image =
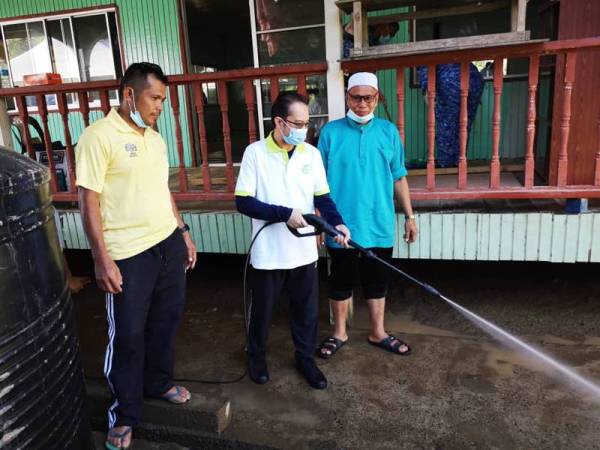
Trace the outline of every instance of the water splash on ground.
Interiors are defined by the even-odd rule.
[[[584,391],[595,396],[597,401],[600,401],[600,386],[582,376],[573,370],[543,352],[528,344],[506,331],[441,294],[440,297],[485,331],[491,334],[498,339],[509,343],[530,355],[534,356],[538,359],[554,369],[564,376]]]

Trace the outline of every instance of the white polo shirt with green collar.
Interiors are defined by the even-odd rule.
[[[267,138],[251,144],[247,147],[244,153],[235,191],[235,196],[251,196],[264,203],[302,210],[303,213],[314,213],[314,196],[330,193],[320,152],[312,145],[305,143],[297,145],[290,159],[286,150],[278,146],[271,134]],[[291,269],[315,262],[318,258],[318,251],[315,237],[298,238],[292,234],[285,223],[276,223],[265,228],[255,241],[251,254],[251,263],[254,268],[264,270]],[[262,220],[252,219],[252,237],[266,223]],[[312,227],[308,227],[304,232],[313,231]]]

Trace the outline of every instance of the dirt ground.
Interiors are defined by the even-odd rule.
[[[187,383],[192,391],[232,400],[232,422],[224,435],[250,443],[288,449],[600,449],[600,399],[579,390],[529,356],[510,349],[486,335],[442,301],[394,276],[387,306],[386,328],[408,341],[414,350],[410,357],[398,357],[366,344],[368,318],[364,302],[358,298],[349,343],[331,361],[318,361],[331,383],[326,391],[313,391],[295,371],[285,296],[275,312],[269,344],[270,383],[260,387],[247,379],[235,384],[213,385]],[[398,266],[430,283],[454,300],[561,360],[585,376],[600,381],[600,265],[559,265],[524,263],[395,262]],[[236,256],[201,255],[196,269],[189,277],[187,310],[177,343],[176,375],[183,378],[232,379],[244,372],[243,319],[241,303],[243,258]],[[103,295],[93,286],[74,297],[79,325],[86,375],[101,376],[106,330]],[[93,273],[87,252],[69,252],[68,258],[75,274]],[[325,264],[321,261],[321,334],[324,338],[328,328]]]

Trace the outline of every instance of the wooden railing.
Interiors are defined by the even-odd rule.
[[[567,173],[570,159],[576,155],[569,155],[568,148],[571,123],[572,93],[574,86],[577,55],[582,51],[596,50],[595,57],[600,57],[600,37],[559,41],[523,43],[523,44],[429,53],[348,60],[341,63],[344,72],[370,71],[393,69],[396,75],[397,125],[403,141],[405,136],[405,71],[413,67],[426,66],[428,75],[427,92],[427,144],[426,188],[420,189],[411,189],[414,199],[521,198],[555,198],[600,197],[600,121],[598,122],[597,151],[589,160],[589,164],[595,167],[593,182],[588,185],[567,185]],[[529,58],[526,143],[522,186],[502,186],[499,152],[501,129],[501,101],[504,77],[503,64],[507,58]],[[467,102],[469,86],[469,62],[479,60],[494,60],[493,91],[492,146],[489,167],[489,182],[487,186],[471,186],[468,179],[467,142]],[[436,183],[435,146],[436,65],[447,63],[460,63],[460,87],[459,156],[456,187],[438,187]],[[555,178],[550,176],[545,185],[534,186],[534,143],[536,132],[537,95],[540,69],[540,57],[554,55],[563,75],[561,82],[562,103],[554,106],[554,114],[560,114],[560,144]],[[596,110],[590,105],[589,114]]]
[[[600,50],[600,37],[594,38],[503,46],[422,54],[342,61],[343,71],[393,69],[396,76],[397,127],[404,141],[406,130],[406,101],[405,82],[407,69],[426,65],[428,69],[426,132],[427,136],[426,168],[422,174],[424,181],[420,187],[417,182],[411,190],[413,199],[531,198],[573,198],[600,197],[600,139],[588,163],[595,169],[593,181],[588,184],[567,184],[568,166],[574,155],[569,154],[568,145],[571,123],[571,106],[577,56],[579,51]],[[168,93],[175,135],[174,144],[178,160],[174,195],[178,201],[233,200],[236,173],[233,158],[227,84],[241,81],[248,120],[248,143],[256,141],[258,134],[255,81],[270,80],[270,97],[274,98],[279,91],[280,79],[296,79],[298,92],[306,94],[307,76],[326,73],[327,63],[317,63],[197,74],[169,76]],[[90,121],[89,92],[99,92],[98,110],[105,115],[110,111],[109,92],[118,88],[118,80],[100,82],[65,84],[52,86],[0,89],[0,97],[15,97],[18,112],[14,115],[27,124],[29,114],[39,115],[43,130],[44,144],[52,176],[51,188],[56,201],[76,201],[73,140],[68,126],[71,115],[80,114],[85,127]],[[501,115],[503,83],[503,61],[508,58],[529,58],[527,111],[523,157],[522,181],[508,185],[503,184],[500,155]],[[467,103],[469,84],[469,62],[478,60],[494,60],[492,134],[488,165],[489,179],[485,185],[473,182],[467,157]],[[448,175],[436,169],[435,136],[436,65],[445,63],[461,63],[459,157],[455,184],[450,186],[439,178]],[[556,174],[541,185],[535,183],[535,152],[537,101],[540,59],[547,55],[555,55],[557,68],[564,74],[559,87],[562,92],[561,105],[554,105],[554,113],[560,120],[560,142],[556,165]],[[202,87],[203,83],[215,83],[217,87],[225,165],[219,165],[219,180],[215,179],[216,164],[209,162],[209,146],[207,141],[206,108]],[[59,114],[64,128],[64,146],[68,161],[70,188],[66,191],[59,190],[55,174],[52,143],[48,121],[49,114]],[[185,167],[184,137],[193,142],[195,133],[199,147],[199,163],[191,151],[191,166]],[[22,139],[30,157],[36,157],[27,125],[23,128]],[[182,126],[183,111],[195,115],[196,130]],[[46,102],[47,94],[57,94],[57,109],[49,112]],[[80,108],[70,109],[67,103],[67,94],[76,94]],[[36,98],[37,109],[28,111],[26,97]],[[190,182],[189,173],[194,170],[199,174],[195,182]],[[180,94],[182,85],[186,91],[185,95]],[[600,123],[597,131],[600,138]]]
[[[325,74],[327,67],[326,63],[313,63],[255,69],[246,69],[186,75],[169,76],[168,97],[174,120],[178,161],[178,189],[173,193],[178,201],[215,200],[233,200],[235,179],[229,118],[228,82],[242,82],[245,101],[248,113],[248,143],[256,142],[258,135],[255,81],[266,80],[270,82],[271,102],[279,92],[280,79],[295,79],[298,92],[306,96],[307,90],[306,78],[311,75]],[[55,201],[77,201],[74,165],[74,149],[69,127],[69,114],[81,114],[85,127],[90,124],[89,92],[98,92],[100,103],[99,109],[106,116],[110,110],[109,92],[118,89],[118,80],[108,81],[0,89],[0,97],[15,97],[18,112],[12,115],[26,125],[31,114],[39,115],[43,132],[44,149],[48,156],[48,165],[52,175],[51,189]],[[209,163],[206,125],[205,120],[205,100],[202,89],[202,83],[216,83],[221,120],[225,158],[225,185],[213,183],[211,170],[215,165]],[[188,173],[192,168],[184,166],[185,159],[183,138],[185,131],[182,126],[182,101],[193,98],[192,109],[197,118],[200,153],[201,186],[189,186]],[[70,190],[61,191],[58,187],[48,118],[49,114],[46,95],[57,95],[57,110],[50,113],[61,115],[64,132],[64,144],[69,169],[68,173]],[[22,140],[29,156],[35,160],[36,156],[28,125],[22,128]],[[67,106],[67,94],[77,94],[79,108],[70,110]],[[180,96],[178,90],[181,85],[192,90],[193,96]],[[27,107],[26,97],[35,97],[37,108]],[[197,166],[195,159],[192,155],[192,166]]]

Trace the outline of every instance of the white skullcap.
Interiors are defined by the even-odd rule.
[[[372,73],[368,72],[358,72],[349,77],[347,90],[348,91],[354,87],[359,86],[369,86],[374,88],[378,91],[378,81],[376,75]]]

